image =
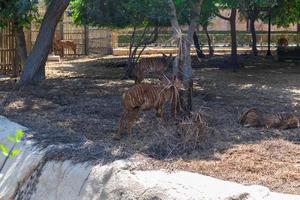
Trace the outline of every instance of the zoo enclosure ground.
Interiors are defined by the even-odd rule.
[[[38,86],[34,86],[24,89],[18,89],[12,80],[2,79],[0,85],[0,110],[1,114],[32,129],[31,136],[41,148],[54,144],[59,144],[61,148],[52,152],[52,159],[60,160],[71,159],[75,162],[110,162],[116,159],[127,158],[138,160],[140,164],[136,167],[140,169],[154,169],[163,168],[169,170],[188,170],[226,180],[247,184],[260,184],[270,187],[273,191],[300,194],[300,136],[299,129],[287,130],[283,131],[241,127],[237,122],[239,114],[247,108],[256,107],[266,112],[295,112],[299,115],[300,91],[300,65],[296,63],[280,63],[262,58],[243,57],[242,62],[245,67],[236,73],[226,70],[217,69],[221,62],[222,57],[217,57],[204,61],[194,69],[195,90],[193,95],[194,105],[194,110],[201,110],[206,113],[209,125],[214,131],[195,151],[174,156],[164,159],[164,149],[155,149],[160,134],[167,129],[162,127],[156,119],[154,112],[148,112],[140,113],[139,118],[133,130],[133,136],[130,140],[126,136],[119,142],[113,141],[112,137],[116,130],[118,121],[122,110],[121,103],[121,94],[128,88],[133,85],[133,81],[122,80],[124,69],[124,59],[104,59],[82,58],[56,63],[47,63],[47,73],[48,79]]]

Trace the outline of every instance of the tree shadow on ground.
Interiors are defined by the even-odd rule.
[[[133,81],[120,80],[122,68],[111,68],[95,63],[89,63],[81,62],[65,66],[63,65],[52,67],[52,71],[61,71],[62,75],[73,69],[77,73],[74,77],[54,76],[39,85],[20,90],[10,90],[7,85],[12,83],[2,82],[0,89],[0,96],[6,100],[2,101],[0,110],[2,114],[34,130],[32,137],[37,141],[37,145],[44,148],[50,145],[66,145],[55,151],[53,159],[69,159],[79,162],[91,161],[95,162],[104,161],[110,162],[117,159],[130,157],[135,154],[141,154],[158,159],[176,159],[184,157],[189,159],[208,160],[217,159],[215,155],[226,151],[236,145],[245,144],[252,144],[267,140],[282,139],[299,145],[300,137],[297,129],[281,131],[273,130],[263,130],[255,128],[244,128],[237,123],[238,116],[245,108],[257,107],[267,113],[285,111],[298,113],[298,105],[300,98],[300,86],[297,82],[300,69],[294,66],[275,65],[271,62],[251,61],[245,60],[245,68],[235,73],[217,70],[195,69],[195,77],[194,110],[203,110],[208,117],[208,124],[215,131],[205,137],[205,142],[201,143],[198,148],[191,152],[185,152],[170,154],[159,142],[160,125],[153,111],[141,113],[134,127],[133,138],[128,138],[126,133],[120,142],[111,139],[117,128],[117,124],[122,112],[121,101],[121,94],[128,88],[133,85]],[[247,67],[253,65],[257,67]]]

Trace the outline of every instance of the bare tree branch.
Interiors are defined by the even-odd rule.
[[[225,20],[229,21],[230,19],[230,17],[226,17],[222,15],[219,13],[215,12],[215,15]]]

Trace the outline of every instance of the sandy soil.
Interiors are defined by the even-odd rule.
[[[121,102],[121,94],[128,88],[133,85],[133,81],[122,79],[124,71],[122,66],[125,60],[84,58],[65,61],[58,63],[48,63],[47,68],[48,79],[38,86],[32,86],[25,89],[18,89],[13,80],[1,79],[0,88],[0,114],[31,128],[30,137],[34,138],[40,147],[46,147],[53,144],[65,144],[49,153],[52,159],[71,159],[77,162],[89,161],[94,162],[109,162],[116,159],[127,158],[141,161],[137,168],[144,169],[151,169],[164,168],[170,170],[183,169],[197,172],[222,179],[248,184],[261,184],[269,187],[274,191],[296,194],[300,194],[300,134],[299,129],[287,130],[266,130],[259,128],[245,128],[238,124],[237,119],[241,112],[248,108],[256,107],[267,113],[276,112],[294,112],[299,114],[300,92],[300,63],[279,63],[273,60],[257,59],[245,57],[243,61],[244,68],[235,73],[230,70],[220,70],[212,67],[218,67],[219,59],[205,61],[194,69],[195,91],[193,97],[195,111],[200,109],[207,115],[209,127],[214,131],[205,138],[202,144],[194,151],[175,155],[166,158],[164,150],[157,147],[160,132],[169,130],[155,118],[155,113],[151,111],[138,114],[139,118],[133,129],[133,136],[130,140],[125,134],[120,142],[112,140],[112,135],[117,131],[117,124],[122,111]]]

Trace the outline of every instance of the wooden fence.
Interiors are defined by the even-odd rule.
[[[57,39],[62,40],[68,40],[74,42],[76,45],[76,56],[88,55],[93,54],[103,55],[107,55],[112,53],[112,40],[111,42],[112,35],[112,31],[108,29],[100,28],[85,26],[79,26],[74,24],[70,16],[68,16],[68,11],[66,11],[60,22],[58,24],[56,28],[56,32],[55,34]],[[36,40],[40,25],[38,24],[33,24],[31,28],[30,34],[31,46],[33,46]],[[74,56],[74,52],[69,49],[64,49],[63,56]],[[59,52],[54,52],[57,53]]]
[[[12,29],[11,25],[10,25],[5,28],[1,29],[0,30],[0,73],[3,74],[13,76],[17,76],[19,72],[19,66],[20,66],[16,52],[15,38]]]
[[[69,40],[76,44],[76,56],[95,54],[103,55],[112,54],[111,30],[85,26],[79,26],[75,24],[72,19],[69,15],[70,11],[67,9],[61,19],[56,28],[56,32],[55,34],[57,39],[62,40]],[[32,47],[36,40],[37,35],[39,30],[40,24],[33,24],[31,28],[30,35],[29,37],[31,42],[30,43]],[[74,56],[74,52],[69,49],[64,49],[63,56]],[[39,13],[42,17],[45,13],[45,6],[42,2],[39,7]],[[58,54],[61,52],[53,52]]]

